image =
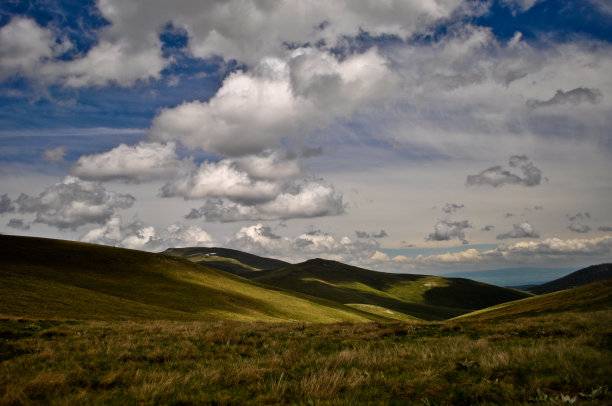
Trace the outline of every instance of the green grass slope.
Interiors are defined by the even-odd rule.
[[[565,276],[543,284],[529,288],[528,291],[537,294],[541,294],[550,293],[562,290],[570,289],[606,279],[612,278],[612,266],[611,262],[606,264],[594,265],[571,273],[571,274]]]
[[[583,312],[607,310],[612,310],[612,279],[608,279],[603,281],[593,283],[580,287],[568,290],[560,291],[501,304],[458,317],[456,318],[470,320],[475,319],[479,320],[510,319],[520,317],[529,317],[543,314],[567,312]]]
[[[334,261],[315,259],[306,262],[275,270],[263,271],[246,276],[252,280],[268,285],[275,286],[323,298],[345,304],[357,304],[378,306],[426,320],[442,320],[504,302],[529,297],[527,293],[459,278],[445,278],[434,276],[386,273],[373,271],[351,266]]]
[[[289,292],[267,289],[258,284],[230,274],[195,264],[185,259],[159,254],[60,240],[0,235],[0,315],[35,318],[118,320],[116,319],[167,319],[192,320],[229,319],[247,321],[306,321],[313,322],[364,321],[381,318],[361,311],[316,298],[310,298]]]
[[[256,271],[281,268],[290,265],[289,263],[275,259],[262,257],[237,250],[215,247],[191,247],[187,248],[170,248],[163,252],[164,254],[181,257],[200,264],[227,272],[233,273],[237,275],[244,275]]]

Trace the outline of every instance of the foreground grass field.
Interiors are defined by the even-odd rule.
[[[485,323],[479,321],[321,324],[164,321],[72,322],[2,319],[0,323],[0,405],[37,404],[73,405],[78,404],[331,404],[338,405],[371,404],[469,405],[476,404],[612,404],[612,353],[612,311],[606,310],[583,313],[564,313]]]

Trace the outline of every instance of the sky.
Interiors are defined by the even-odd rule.
[[[512,0],[490,1],[442,0],[335,1],[307,0],[174,0],[24,1],[10,0],[0,2],[0,233],[58,238],[152,251],[188,246],[222,246],[295,262],[319,256],[382,271],[439,274],[459,271],[525,267],[538,268],[581,267],[612,260],[612,7],[607,0]]]

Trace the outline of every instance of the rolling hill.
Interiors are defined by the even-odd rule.
[[[528,289],[528,291],[537,294],[541,294],[550,293],[562,290],[569,289],[612,278],[612,266],[611,262],[606,264],[602,264],[590,266],[571,273],[565,276],[547,283],[535,286]]]
[[[279,269],[250,273],[244,276],[260,283],[335,301],[341,304],[378,306],[425,320],[442,320],[497,304],[528,297],[527,293],[460,278],[446,278],[434,276],[386,273],[373,271],[347,265],[339,262],[320,259],[313,260]]]
[[[298,321],[323,322],[380,320],[389,319],[336,303],[276,289],[267,289],[258,284],[230,274],[196,264],[184,259],[167,255],[60,240],[0,235],[0,315],[31,318],[112,320],[131,319],[207,320],[226,319],[249,321]]]
[[[289,266],[289,263],[275,259],[262,257],[237,250],[215,247],[191,247],[187,248],[170,248],[163,252],[164,254],[181,257],[203,265],[238,275],[244,275],[256,271],[279,268]]]
[[[612,278],[602,281],[593,283],[572,289],[560,291],[501,304],[460,316],[455,319],[469,320],[515,319],[521,317],[529,317],[544,314],[566,312],[579,312],[608,310],[612,309]]]

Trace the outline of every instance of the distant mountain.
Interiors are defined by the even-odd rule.
[[[189,248],[170,248],[163,252],[163,254],[171,255],[181,257],[197,263],[211,267],[220,270],[238,275],[244,275],[256,271],[281,268],[290,265],[290,263],[276,259],[263,257],[237,250],[217,247],[191,247]]]
[[[612,263],[607,263],[605,264],[595,265],[576,271],[565,276],[547,283],[529,288],[528,291],[537,294],[542,294],[554,292],[561,290],[569,289],[585,285],[591,283],[607,279],[612,278]]]
[[[457,317],[461,320],[492,320],[513,319],[521,317],[529,317],[544,314],[556,313],[568,311],[573,312],[580,312],[604,310],[612,309],[612,278],[589,284],[573,289],[565,290],[505,303]]]
[[[511,268],[492,270],[474,271],[456,272],[442,275],[446,277],[460,277],[501,286],[518,288],[527,285],[537,285],[545,283],[564,276],[572,272],[575,268],[525,268]]]
[[[388,273],[378,272],[347,265],[339,262],[320,259],[315,259],[280,269],[250,273],[244,276],[260,283],[323,298],[345,304],[378,306],[426,320],[441,320],[504,302],[529,297],[527,293],[460,278],[446,278],[435,276]]]
[[[329,301],[277,289],[269,289],[243,278],[193,263],[184,259],[167,255],[60,240],[0,235],[0,316],[37,319],[115,320],[128,319],[201,320],[231,319],[245,321],[294,321],[325,322],[387,320],[391,319]]]

